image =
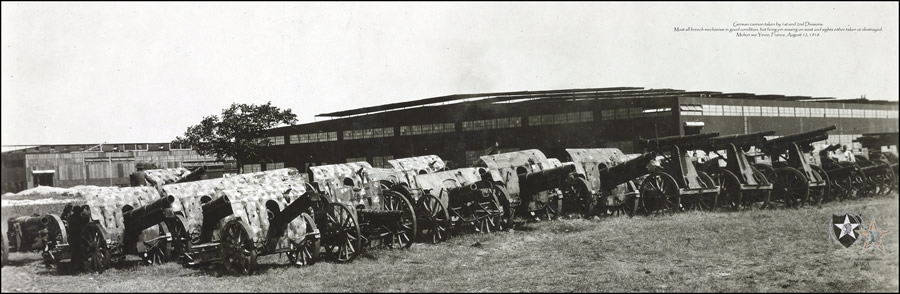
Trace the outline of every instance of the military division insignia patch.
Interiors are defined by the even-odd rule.
[[[856,233],[857,228],[862,224],[862,219],[858,214],[852,213],[837,213],[832,215],[832,219],[830,229],[829,231],[834,239],[835,240],[846,248],[849,248],[860,237],[858,233]]]

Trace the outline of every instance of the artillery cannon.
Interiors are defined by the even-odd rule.
[[[446,207],[449,212],[449,222],[453,229],[471,228],[479,232],[487,233],[504,229],[501,220],[503,216],[503,209],[500,204],[500,199],[506,199],[506,192],[505,188],[492,180],[486,170],[482,168],[469,168],[447,170],[415,175],[415,181],[418,185],[418,189],[429,201],[424,204],[432,206],[431,211],[437,212],[437,207]],[[440,238],[440,234],[432,234],[431,238]]]
[[[23,216],[8,219],[6,224],[10,230],[3,237],[9,242],[7,250],[18,252],[35,251],[43,250],[50,239],[57,240],[65,239],[65,225],[59,218],[54,215],[39,215],[35,214],[32,216]]]
[[[819,158],[820,166],[825,172],[829,180],[828,188],[829,192],[827,196],[823,201],[855,199],[863,195],[867,190],[868,180],[866,176],[856,163],[848,161],[839,161],[831,157],[832,152],[840,150],[843,146],[839,144],[833,144],[824,148],[819,151]],[[810,167],[815,168],[815,166]]]
[[[574,177],[575,168],[573,164],[554,167],[541,151],[534,149],[528,150],[481,156],[479,166],[486,169],[487,177],[497,185],[502,185],[505,190],[506,199],[498,199],[503,209],[504,215],[504,222],[510,228],[517,211],[523,216],[534,217],[538,214],[547,219],[554,219],[561,215],[564,201],[572,201],[576,203],[584,203],[583,198],[592,195],[566,194],[562,191],[580,191],[584,193],[590,193],[585,189],[571,186],[580,184]]]
[[[411,201],[400,193],[388,189],[383,183],[386,177],[392,176],[397,179],[397,172],[390,169],[377,169],[365,162],[350,163],[318,166],[310,167],[310,178],[319,193],[330,202],[345,204],[350,208],[349,213],[358,219],[364,248],[376,245],[382,245],[389,248],[408,248],[412,243],[417,232],[416,213]]]
[[[345,243],[359,234],[355,219],[346,214],[341,214],[342,206],[324,203],[296,169],[288,168],[271,171],[245,174],[229,178],[215,179],[168,185],[163,188],[165,194],[176,199],[176,217],[169,222],[173,230],[176,254],[187,267],[220,262],[226,271],[233,274],[254,274],[259,256],[285,253],[293,265],[311,265],[319,259],[321,242],[334,242]],[[342,252],[349,254],[356,250],[350,249]]]
[[[51,223],[56,219],[65,220],[65,233],[63,238],[48,241],[42,254],[44,263],[48,266],[69,260],[79,269],[91,272],[102,272],[112,264],[119,264],[124,261],[126,255],[138,255],[147,264],[159,264],[171,259],[172,240],[165,222],[166,218],[173,216],[170,207],[175,198],[169,197],[161,197],[157,191],[150,187],[101,187],[84,194],[87,205],[66,205],[61,217],[51,214]]]
[[[868,156],[856,156],[856,162],[863,171],[869,181],[868,182],[871,187],[869,190],[872,194],[886,195],[897,191],[898,175],[898,166],[900,166],[897,154],[891,151],[883,152],[882,147],[898,146],[898,133],[884,132],[886,133],[867,133],[853,141],[860,143],[862,147],[868,150]]]
[[[773,186],[762,172],[754,168],[744,152],[749,151],[751,146],[762,146],[766,141],[765,137],[773,135],[775,131],[768,131],[748,134],[738,134],[709,138],[706,145],[697,146],[702,150],[718,156],[698,165],[698,169],[709,174],[716,186],[720,186],[721,192],[716,203],[716,208],[735,209],[746,207],[755,207],[764,208],[768,205]],[[721,166],[720,161],[724,161],[725,165]],[[724,150],[725,154],[720,153]]]
[[[414,157],[394,159],[387,161],[393,168],[394,174],[383,173],[383,177],[389,180],[383,182],[388,189],[398,192],[404,196],[415,205],[417,231],[417,238],[433,244],[446,240],[450,236],[451,217],[446,207],[446,201],[442,201],[435,196],[424,191],[418,181],[416,176],[446,170],[446,165],[442,159],[435,155],[428,155]]]
[[[650,173],[641,183],[639,190],[641,198],[638,208],[647,213],[669,212],[684,209],[711,210],[716,207],[720,190],[709,175],[702,171],[696,170],[688,151],[699,149],[708,144],[708,140],[719,135],[718,132],[692,135],[663,137],[655,139],[640,140],[645,149],[658,155],[660,168],[651,168]]]
[[[807,204],[820,204],[822,199],[827,197],[830,180],[826,172],[820,167],[809,164],[803,150],[812,151],[811,143],[828,139],[827,132],[836,129],[835,125],[827,127],[768,140],[761,146],[762,151],[771,159],[771,164],[758,163],[753,166],[759,170],[774,184],[769,207],[784,206],[795,207]]]
[[[582,212],[587,216],[593,215],[596,205],[600,213],[613,215],[622,213],[632,216],[637,213],[636,209],[639,199],[638,184],[638,178],[648,174],[647,164],[656,158],[656,154],[652,152],[631,157],[624,154],[617,148],[594,148],[592,149],[566,149],[574,163],[578,179],[583,184],[574,186],[580,189],[587,189],[592,197],[584,199],[587,210]]]

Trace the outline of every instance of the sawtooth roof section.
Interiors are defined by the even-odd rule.
[[[403,102],[394,103],[315,115],[321,117],[342,117],[414,107],[428,106],[439,103],[465,103],[470,104],[493,103],[518,103],[572,100],[603,99],[618,98],[654,98],[677,97],[698,97],[766,100],[793,101],[833,102],[842,103],[859,103],[881,105],[897,105],[897,101],[857,99],[837,99],[833,97],[791,96],[772,94],[734,93],[726,93],[711,91],[688,91],[676,89],[647,89],[640,87],[614,87],[610,88],[593,88],[529,91],[502,92],[448,95]]]

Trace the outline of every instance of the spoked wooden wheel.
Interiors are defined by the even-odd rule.
[[[84,270],[88,272],[95,272],[102,273],[105,269],[109,267],[110,261],[110,252],[106,242],[105,235],[101,226],[95,223],[87,223],[84,227],[81,233],[80,240],[81,244],[80,246],[82,251],[81,256],[81,265]]]
[[[850,178],[850,183],[852,187],[851,193],[847,194],[847,199],[853,199],[853,200],[861,198],[866,191],[867,183],[866,178],[864,174],[861,170],[857,169],[852,172]]]
[[[808,180],[799,170],[789,167],[782,167],[775,170],[775,176],[771,179],[773,183],[772,199],[770,201],[770,208],[797,207],[801,205],[805,202],[809,195],[810,190]]]
[[[842,201],[846,199],[850,199],[852,194],[856,194],[855,188],[853,185],[852,179],[856,171],[851,171],[849,175],[833,178],[831,180],[831,184],[830,195],[833,200]]]
[[[555,195],[548,199],[548,201],[540,212],[541,217],[546,220],[554,220],[558,219],[561,215],[563,207],[563,200],[561,195]]]
[[[228,221],[222,229],[222,234],[220,242],[221,252],[221,260],[227,273],[238,275],[252,275],[255,271],[257,264],[257,250],[254,243],[249,234],[249,228],[239,220],[234,220]]]
[[[893,172],[888,164],[887,166],[880,168],[876,174],[872,176],[872,182],[876,188],[872,190],[874,190],[874,195],[886,195],[890,193],[893,189],[892,185],[894,180],[893,178],[894,176]]]
[[[177,214],[175,218],[167,219],[165,223],[171,236],[171,242],[172,250],[171,255],[173,259],[186,265],[193,261],[188,253],[190,252],[192,243],[192,238],[189,232],[186,230],[184,217]]]
[[[500,210],[498,226],[500,231],[512,229],[514,225],[515,213],[516,208],[511,205],[508,197],[508,193],[505,187],[501,185],[494,185],[494,198],[495,203],[497,203]]]
[[[447,210],[438,198],[430,194],[426,194],[419,199],[417,213],[423,217],[419,218],[424,222],[417,223],[421,228],[420,232],[423,239],[432,244],[443,242],[449,237],[450,223],[450,217]]]
[[[503,229],[501,222],[502,216],[502,209],[496,194],[484,199],[478,199],[473,215],[476,219],[476,229],[482,233],[489,233],[499,231]]]
[[[326,209],[326,222],[325,229],[322,234],[323,243],[327,256],[334,261],[342,263],[350,262],[358,256],[362,247],[362,240],[359,225],[348,206],[338,203],[330,203]]]
[[[170,261],[172,256],[173,248],[172,242],[162,238],[158,238],[148,248],[142,257],[145,264],[152,265],[158,265]],[[170,234],[166,224],[162,223],[158,225],[158,229],[160,237]]]
[[[719,168],[712,171],[709,175],[713,181],[714,185],[720,187],[720,192],[716,207],[718,209],[728,210],[732,211],[740,208],[743,201],[740,181],[736,175],[727,169]]]
[[[753,193],[743,193],[742,195],[741,208],[762,209],[769,206],[771,195],[771,189],[762,189],[754,191]],[[769,186],[771,183],[768,177],[756,168],[752,168],[753,173],[753,177],[756,183],[761,186]]]
[[[415,211],[413,206],[407,198],[398,192],[390,191],[383,191],[383,205],[385,210],[398,210],[403,212],[396,226],[391,228],[390,238],[385,244],[390,248],[402,249],[409,248],[413,242],[413,239],[418,231],[417,226]]]
[[[831,182],[829,177],[825,171],[820,166],[814,165],[810,165],[810,168],[823,180],[825,185],[817,187],[811,190],[810,193],[807,204],[812,205],[818,206],[824,202],[830,201],[830,194]]]
[[[713,193],[706,193],[695,195],[696,199],[693,201],[688,209],[694,210],[707,211],[711,211],[715,210],[719,196],[721,190]],[[697,171],[698,179],[700,184],[703,189],[709,189],[718,187],[714,182],[712,178],[706,173],[702,171]]]
[[[290,244],[292,250],[287,252],[286,254],[291,264],[302,266],[312,265],[319,259],[320,245],[320,240],[319,236],[316,236],[317,230],[314,219],[306,213],[300,214],[306,225],[306,237],[298,243],[292,242]]]
[[[671,213],[679,209],[679,196],[677,183],[669,174],[662,172],[656,172],[647,176],[640,185],[640,205],[638,209],[639,213],[648,214],[654,214]]]
[[[597,198],[590,189],[587,181],[581,177],[567,181],[562,190],[563,196],[564,206],[573,208],[573,211],[579,214],[584,218],[589,218],[594,215],[594,210],[597,202]]]

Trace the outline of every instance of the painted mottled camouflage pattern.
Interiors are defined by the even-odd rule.
[[[121,244],[125,232],[123,208],[127,205],[135,209],[150,204],[154,201],[160,199],[160,194],[155,188],[147,186],[137,187],[112,187],[80,186],[72,188],[79,192],[77,192],[84,200],[91,210],[91,219],[100,223],[104,231],[106,239],[113,244]],[[159,230],[157,226],[153,226],[143,231],[142,236],[142,240],[148,240],[159,236]]]
[[[281,210],[310,189],[306,177],[293,168],[284,168],[275,170],[237,175],[230,177],[167,185],[162,188],[163,194],[173,196],[177,199],[173,205],[173,210],[184,214],[186,230],[193,234],[199,234],[203,220],[201,204],[201,198],[207,196],[214,200],[224,195],[229,197],[234,214],[219,221],[219,227],[232,219],[239,218],[247,223],[251,230],[250,235],[256,243],[265,240],[269,226],[265,203],[271,200],[276,202]],[[291,240],[300,240],[305,234],[307,225],[303,219],[298,217],[291,222],[285,234],[278,242],[278,249],[288,245]],[[213,235],[213,240],[219,240],[218,229]]]
[[[342,203],[352,208],[362,205],[368,208],[375,209],[381,208],[381,186],[379,182],[366,176],[367,172],[373,169],[369,163],[365,162],[355,162],[349,163],[316,166],[310,167],[313,182],[318,184],[319,191],[332,202]],[[356,213],[355,209],[352,209],[353,213]]]
[[[445,207],[449,207],[449,202],[447,190],[453,188],[471,185],[481,180],[481,172],[484,168],[463,168],[453,170],[436,172],[418,175],[415,176],[417,182],[422,191],[438,198]]]
[[[498,154],[481,156],[479,165],[487,167],[493,180],[505,183],[509,201],[511,206],[517,206],[521,205],[521,189],[516,168],[524,168],[526,173],[531,173],[552,168],[552,164],[540,150],[534,149],[525,150]],[[534,211],[543,208],[555,191],[541,191],[532,197],[532,202],[526,204],[529,211]]]
[[[417,175],[424,173],[425,174],[433,173],[446,168],[446,164],[441,158],[436,155],[428,155],[424,156],[421,156],[388,160],[389,164],[396,170],[402,174],[403,178],[401,182],[407,184],[411,189],[413,199],[417,200],[423,195],[419,188],[423,187],[417,182]]]
[[[187,176],[190,172],[188,169],[181,167],[177,168],[161,169],[144,170],[146,177],[156,182],[156,186],[158,190],[162,185],[173,183]]]
[[[599,173],[601,164],[607,167],[615,166],[642,155],[643,154],[636,154],[626,155],[617,148],[591,148],[589,149],[566,149],[575,164],[577,173],[583,175],[590,185],[591,192],[595,195],[605,195],[614,197],[606,197],[600,201],[606,201],[605,205],[612,206],[619,202],[624,201],[626,196],[636,190],[633,182],[624,183],[617,186],[607,193],[602,193]]]

